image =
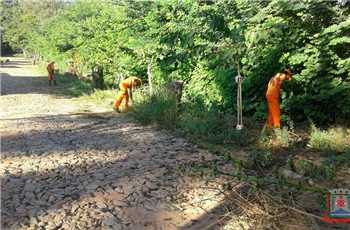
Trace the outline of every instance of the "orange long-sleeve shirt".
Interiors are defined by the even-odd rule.
[[[282,84],[282,80],[280,78],[281,74],[279,73],[274,76],[274,77],[270,79],[266,93],[266,97],[272,97],[270,96],[277,97],[277,99],[280,95],[280,89]]]
[[[48,80],[50,81],[55,79],[53,79],[54,77],[54,62],[50,62],[47,66],[48,76]]]
[[[134,82],[138,81],[142,81],[139,78],[135,77],[130,77],[126,79],[121,82],[120,81],[119,88],[121,89],[128,90],[126,89],[131,89],[132,85],[133,83],[134,85]]]
[[[53,64],[52,62],[47,65],[47,71],[50,73],[48,74],[53,74],[54,70],[54,62]]]

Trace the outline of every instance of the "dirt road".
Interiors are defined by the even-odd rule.
[[[135,124],[124,116],[95,107],[86,109],[86,105],[78,105],[70,98],[62,96],[61,92],[64,86],[49,87],[46,77],[35,74],[36,70],[24,59],[11,57],[11,61],[1,66],[1,121],[1,151],[2,155],[0,172],[1,178],[1,220],[3,229],[167,229],[194,228],[209,223],[211,218],[210,210],[216,208],[224,197],[215,190],[208,190],[208,184],[204,185],[205,181],[182,175],[178,169],[180,165],[185,165],[200,161],[211,161],[214,157],[207,152],[189,144],[183,139],[170,136],[151,127],[145,127]],[[218,189],[217,181],[208,182]]]

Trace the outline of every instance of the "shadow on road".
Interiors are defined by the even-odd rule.
[[[0,66],[0,68],[21,68],[18,66],[12,65],[8,65],[4,66],[2,63]]]
[[[110,203],[116,202],[115,196],[121,197],[119,208],[125,211],[133,208],[142,209],[146,206],[154,211],[147,211],[144,217],[135,217],[135,213],[129,213],[126,218],[135,223],[141,224],[146,222],[155,224],[163,221],[163,225],[167,225],[163,220],[159,220],[159,216],[164,216],[162,207],[168,204],[167,198],[175,196],[181,192],[177,183],[178,179],[177,167],[181,164],[191,164],[199,161],[200,154],[189,145],[178,139],[168,136],[149,128],[129,123],[119,117],[106,118],[104,114],[86,115],[64,115],[8,120],[19,124],[18,129],[27,131],[16,132],[12,135],[4,135],[1,144],[3,162],[8,166],[7,161],[13,169],[7,168],[1,182],[2,223],[5,228],[15,224],[28,223],[29,219],[35,217],[40,217],[63,207],[69,207],[67,215],[75,215],[70,211],[73,204],[79,204],[85,200],[100,196],[105,206],[111,208]],[[31,162],[30,170],[24,170],[26,161]],[[165,219],[169,219],[171,211],[167,210]],[[152,184],[151,188],[147,188],[147,184]],[[17,157],[23,157],[20,162]],[[119,215],[117,209],[115,215]]]
[[[28,60],[12,60],[15,58],[9,58],[10,61],[3,63],[1,63],[0,67],[3,68],[9,68],[9,66],[14,66],[18,68],[22,68],[20,67],[24,65],[26,66],[30,66],[33,64]]]
[[[2,64],[0,70],[1,91],[1,95],[24,94],[42,94],[62,96],[70,97],[75,96],[79,96],[87,92],[91,89],[90,85],[81,81],[75,77],[70,77],[60,74],[54,74],[58,84],[57,86],[49,86],[49,84],[47,76],[31,76],[32,66],[30,62],[25,60],[13,60],[9,62]]]
[[[3,157],[19,156],[27,154],[34,155],[40,155],[48,152],[78,150],[86,148],[100,150],[116,150],[119,146],[119,142],[126,138],[126,142],[131,141],[136,138],[142,140],[148,136],[143,132],[150,132],[151,134],[152,129],[131,124],[122,119],[117,118],[113,120],[113,114],[109,112],[107,113],[82,113],[62,115],[51,115],[27,118],[5,119],[1,119],[2,122],[20,122],[23,126],[19,125],[17,132],[14,135],[3,133],[1,146]],[[137,141],[129,144],[129,146],[138,146]]]
[[[48,84],[47,77],[41,77],[19,76],[12,76],[8,74],[2,72],[0,77],[1,83],[1,95],[22,94],[55,94],[55,90],[53,87],[49,88]]]

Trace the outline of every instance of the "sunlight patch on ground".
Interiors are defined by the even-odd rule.
[[[58,103],[52,104],[53,96],[48,95],[36,94],[28,94],[24,97],[18,98],[18,95],[14,94],[15,95],[10,95],[2,96],[0,101],[2,105],[1,108],[0,117],[1,119],[16,118],[29,118],[39,116],[47,116],[61,114],[67,114],[76,111],[76,107],[72,106],[71,104],[67,103],[69,99],[56,99],[62,101],[58,107],[57,104]],[[30,108],[30,111],[27,109]]]
[[[253,227],[251,223],[252,223],[252,220],[245,216],[238,216],[234,215],[236,216],[230,217],[232,218],[223,225],[225,226],[222,226],[221,230],[243,230],[252,229]]]
[[[181,178],[180,177],[178,186],[182,192],[178,196],[175,205],[181,209],[181,213],[186,221],[181,224],[181,228],[185,229],[190,227],[194,227],[195,229],[199,229],[211,222],[219,217],[217,212],[220,211],[222,203],[225,202],[225,194],[221,192],[222,190],[222,182],[218,177],[214,180],[209,180],[205,179],[195,178],[185,176]]]
[[[184,209],[184,214],[187,215],[192,216],[192,218],[198,218],[216,207],[221,203],[224,201],[225,196],[217,190],[211,190],[205,187],[199,186],[195,184],[193,189],[189,191],[188,191],[184,194],[185,198],[189,200],[190,201],[189,203],[185,203],[183,207]]]

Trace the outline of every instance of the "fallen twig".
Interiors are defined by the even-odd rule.
[[[285,205],[283,205],[283,207],[291,210],[295,212],[297,212],[304,215],[315,218],[315,219],[322,220],[322,218],[314,214],[306,212],[302,210],[292,207]]]

